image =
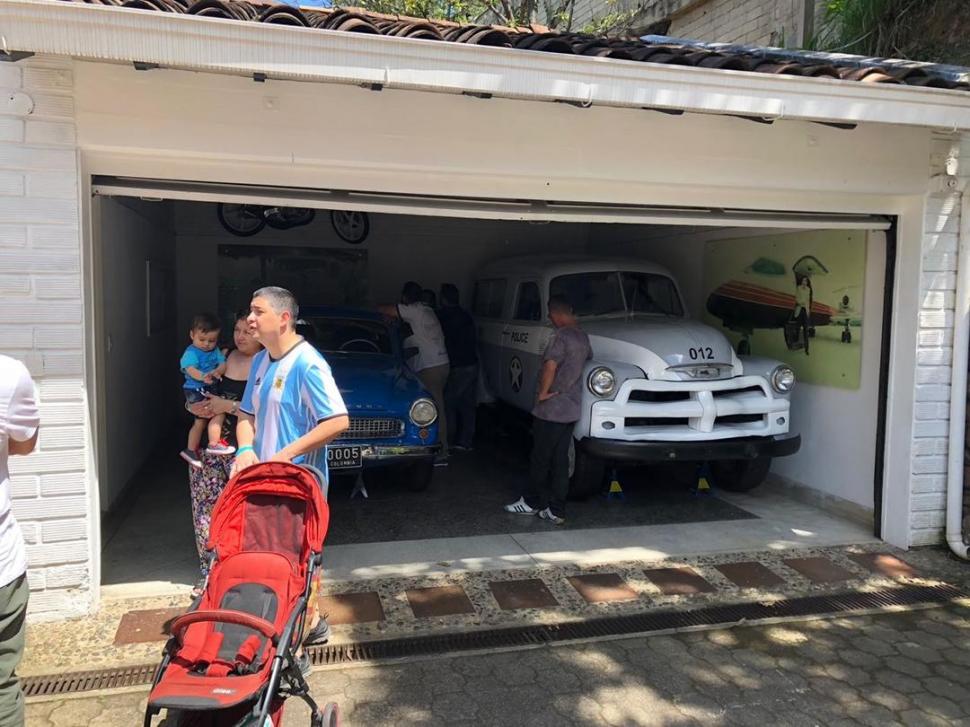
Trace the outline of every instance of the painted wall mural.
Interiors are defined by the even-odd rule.
[[[862,326],[867,232],[838,230],[790,233],[708,242],[705,251],[705,321],[723,329],[739,352],[775,358],[790,364],[801,382],[851,389],[860,388]]]

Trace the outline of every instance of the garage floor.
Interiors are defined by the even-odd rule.
[[[768,483],[749,495],[695,495],[685,486],[662,481],[645,469],[618,473],[625,492],[623,500],[600,498],[568,504],[568,525],[559,528],[533,518],[505,514],[500,505],[514,498],[525,476],[525,448],[501,439],[484,444],[477,451],[454,456],[450,467],[437,470],[432,486],[425,493],[412,493],[394,485],[371,486],[370,499],[350,498],[353,479],[335,478],[331,495],[331,529],[327,539],[326,564],[330,579],[351,580],[398,575],[536,566],[540,564],[588,563],[651,559],[667,555],[824,546],[873,541],[869,529],[784,497]],[[195,552],[185,467],[172,447],[163,447],[145,467],[127,502],[118,513],[106,519],[103,533],[102,578],[106,597],[151,596],[187,590],[197,579],[198,560]]]
[[[454,538],[500,534],[548,532],[554,527],[537,518],[506,513],[501,506],[516,499],[527,480],[527,461],[489,443],[475,451],[452,456],[449,468],[437,468],[431,487],[425,492],[413,493],[392,481],[368,488],[369,499],[350,498],[354,481],[340,477],[335,479],[331,495],[331,526],[327,541],[330,546],[419,539],[429,537]],[[756,516],[717,497],[696,495],[687,486],[675,487],[654,480],[650,473],[642,470],[618,473],[624,488],[623,499],[596,498],[568,504],[565,530],[732,520],[752,518]]]

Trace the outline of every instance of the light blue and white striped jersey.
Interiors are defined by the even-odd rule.
[[[328,363],[312,345],[303,340],[277,360],[273,360],[265,349],[255,356],[239,410],[255,417],[255,438],[253,446],[260,461],[266,461],[285,447],[306,434],[322,421],[348,413]],[[311,464],[328,476],[326,451],[324,447],[292,460],[298,464]]]

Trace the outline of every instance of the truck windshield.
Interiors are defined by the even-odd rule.
[[[550,285],[550,296],[563,296],[571,303],[577,316],[595,316],[636,313],[683,317],[683,309],[673,282],[666,276],[640,272],[611,271],[573,274],[554,278]]]

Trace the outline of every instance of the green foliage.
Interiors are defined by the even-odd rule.
[[[875,57],[891,57],[965,65],[970,64],[970,4],[967,0],[827,0],[817,33],[808,46],[813,49]]]
[[[571,25],[574,0],[354,0],[353,5],[375,12],[387,14],[396,14],[433,19],[447,20],[463,24],[489,23],[510,26],[522,26],[536,22],[541,1],[542,16],[549,19],[545,23],[552,28],[568,30]]]
[[[480,0],[356,0],[353,5],[375,12],[387,14],[397,14],[423,18],[449,20],[461,23],[473,22],[488,10],[488,4]]]
[[[606,0],[604,7],[610,9],[608,12],[586,24],[579,32],[594,35],[609,35],[621,29],[625,29],[631,24],[638,14],[638,9],[626,10],[615,10],[619,0]]]
[[[828,0],[813,46],[821,49],[870,56],[889,56],[885,51],[895,47],[900,30],[904,27],[906,15],[922,0]]]
[[[536,22],[540,1],[542,2],[543,17],[548,18],[547,24],[553,28],[568,29],[572,18],[573,0],[355,0],[354,5],[371,11],[388,14],[397,14],[434,19],[448,20],[463,24],[489,23],[510,26],[521,26]]]

